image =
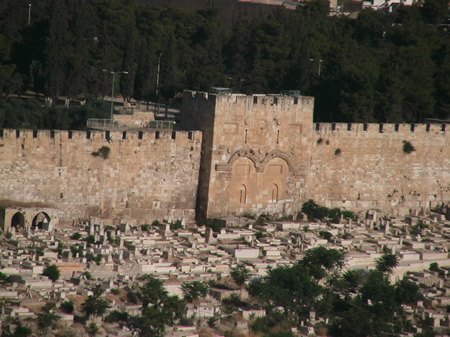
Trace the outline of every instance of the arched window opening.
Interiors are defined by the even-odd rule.
[[[271,194],[271,201],[274,202],[278,202],[278,197],[279,189],[277,185],[275,184],[273,184]]]
[[[34,217],[32,222],[31,229],[34,230],[41,229],[48,230],[48,228],[50,221],[50,217],[45,213],[44,212],[40,212]]]
[[[17,230],[15,231],[23,231],[25,228],[25,219],[24,215],[20,212],[18,212],[12,217],[11,222],[11,227],[13,227]]]
[[[247,201],[247,190],[245,185],[241,185],[241,186],[239,190],[239,199],[241,204],[245,204]]]

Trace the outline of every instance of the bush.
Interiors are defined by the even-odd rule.
[[[174,223],[171,223],[170,225],[170,229],[173,230],[175,230],[183,228],[182,224],[180,220],[178,220]]]
[[[150,230],[150,227],[152,227],[148,224],[143,224],[145,225],[141,225],[141,230],[147,232],[151,231]]]
[[[331,240],[332,236],[332,234],[330,232],[326,231],[320,231],[319,233],[320,237],[329,241]]]
[[[326,217],[328,213],[328,209],[325,207],[320,206],[317,204],[311,199],[310,199],[302,205],[302,212],[306,214],[309,220],[322,220]]]
[[[0,272],[0,283],[9,283],[11,282],[10,277],[10,276],[2,272]]]
[[[81,274],[86,277],[87,280],[91,280],[93,279],[92,274],[88,271],[86,271]]]
[[[72,314],[74,311],[74,303],[70,301],[66,301],[62,303],[60,307],[63,312],[67,314]]]
[[[429,269],[431,271],[437,271],[437,272],[439,271],[439,267],[438,263],[434,262],[430,264]]]
[[[54,282],[60,278],[60,271],[57,265],[48,265],[43,271],[42,275],[46,276]]]
[[[95,242],[95,237],[94,235],[90,235],[84,240],[89,244],[94,244]]]
[[[415,149],[413,145],[408,141],[405,141],[404,139],[403,144],[403,152],[409,154],[414,151],[415,151]]]
[[[256,239],[260,240],[261,239],[267,236],[266,235],[266,234],[260,231],[258,231],[255,235]]]
[[[117,310],[114,310],[110,312],[104,319],[106,322],[111,323],[119,321],[127,321],[128,317],[128,313],[124,312],[121,312]]]
[[[118,288],[112,288],[111,291],[112,294],[115,295],[119,295],[120,293],[120,289]]]
[[[208,219],[199,221],[198,225],[200,226],[204,226],[213,230],[213,232],[220,232],[223,227],[222,225],[214,221],[214,220],[210,218]]]
[[[342,153],[340,149],[338,148],[336,149],[334,154],[336,155],[334,156],[338,156]]]
[[[82,236],[81,234],[77,232],[78,233],[75,233],[70,236],[70,239],[75,240],[80,240]]]
[[[339,223],[342,215],[345,218],[349,218],[355,221],[359,218],[357,216],[354,212],[346,210],[342,211],[338,208],[334,208],[330,209],[326,207],[318,205],[311,199],[302,205],[302,212],[306,214],[309,220],[323,220],[328,217],[332,223]]]
[[[94,157],[102,157],[104,159],[108,159],[111,149],[107,146],[102,146],[99,150],[91,153]]]

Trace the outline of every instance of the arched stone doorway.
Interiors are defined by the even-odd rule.
[[[18,212],[14,214],[14,215],[11,219],[11,228],[13,228],[14,227],[16,231],[23,231],[25,228],[25,217],[23,213],[19,212]]]
[[[49,224],[51,220],[50,216],[47,213],[43,212],[38,212],[34,217],[32,221],[31,228],[33,230],[43,229],[48,230]]]

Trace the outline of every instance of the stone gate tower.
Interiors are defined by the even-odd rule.
[[[212,94],[201,92],[185,91],[183,100],[182,126],[188,130],[201,130],[203,134],[203,146],[197,204],[197,217],[213,217],[233,214],[242,215],[246,213],[291,214],[299,210],[306,197],[306,185],[311,153],[311,142],[313,134],[313,111],[314,101],[312,97],[272,95]]]

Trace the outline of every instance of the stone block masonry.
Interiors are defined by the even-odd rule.
[[[191,221],[195,218],[195,206],[199,174],[202,138],[201,132],[177,132],[170,130],[157,130],[146,132],[133,132],[33,130],[0,130],[0,204],[51,207],[61,220],[85,219],[91,217],[113,219],[117,222],[148,223],[156,219],[170,218]]]
[[[412,209],[429,209],[450,201],[450,133],[445,124],[313,124],[314,98],[301,96],[221,94],[185,91],[180,123],[185,131],[159,130],[144,132],[0,130],[0,207],[38,207],[48,209],[47,215],[51,220],[55,216],[68,220],[93,217],[140,224],[163,218],[193,220],[196,216],[201,218],[222,216],[266,213],[278,216],[296,214],[304,202],[311,198],[323,206],[359,210],[377,209],[384,213],[405,215]],[[0,223],[16,215],[13,211],[0,213]],[[14,219],[19,224],[32,225],[25,215]],[[36,209],[28,217],[32,220],[40,210]]]
[[[313,98],[276,95],[218,95],[196,92],[184,92],[182,124],[190,130],[202,130],[204,140],[197,210],[201,216],[206,217],[265,213],[279,215],[295,214],[309,198],[323,205],[354,210],[378,209],[386,213],[408,214],[411,209],[428,209],[450,201],[450,164],[449,131],[442,124],[313,124]],[[404,145],[410,145],[409,151]]]
[[[311,160],[308,181],[308,196],[317,202],[327,206],[358,210],[369,209],[379,209],[392,214],[407,215],[410,209],[429,209],[450,201],[450,135],[444,124],[315,124]],[[404,146],[407,141],[415,150],[405,152]]]
[[[311,152],[313,129],[313,97],[292,97],[277,95],[216,95],[194,92],[185,92],[183,99],[182,126],[191,130],[202,130],[204,137],[204,154],[202,158],[199,193],[198,213],[203,217],[210,217],[233,214],[240,215],[247,213],[257,214],[266,213],[293,213],[299,210],[299,202],[306,199],[306,185]]]

